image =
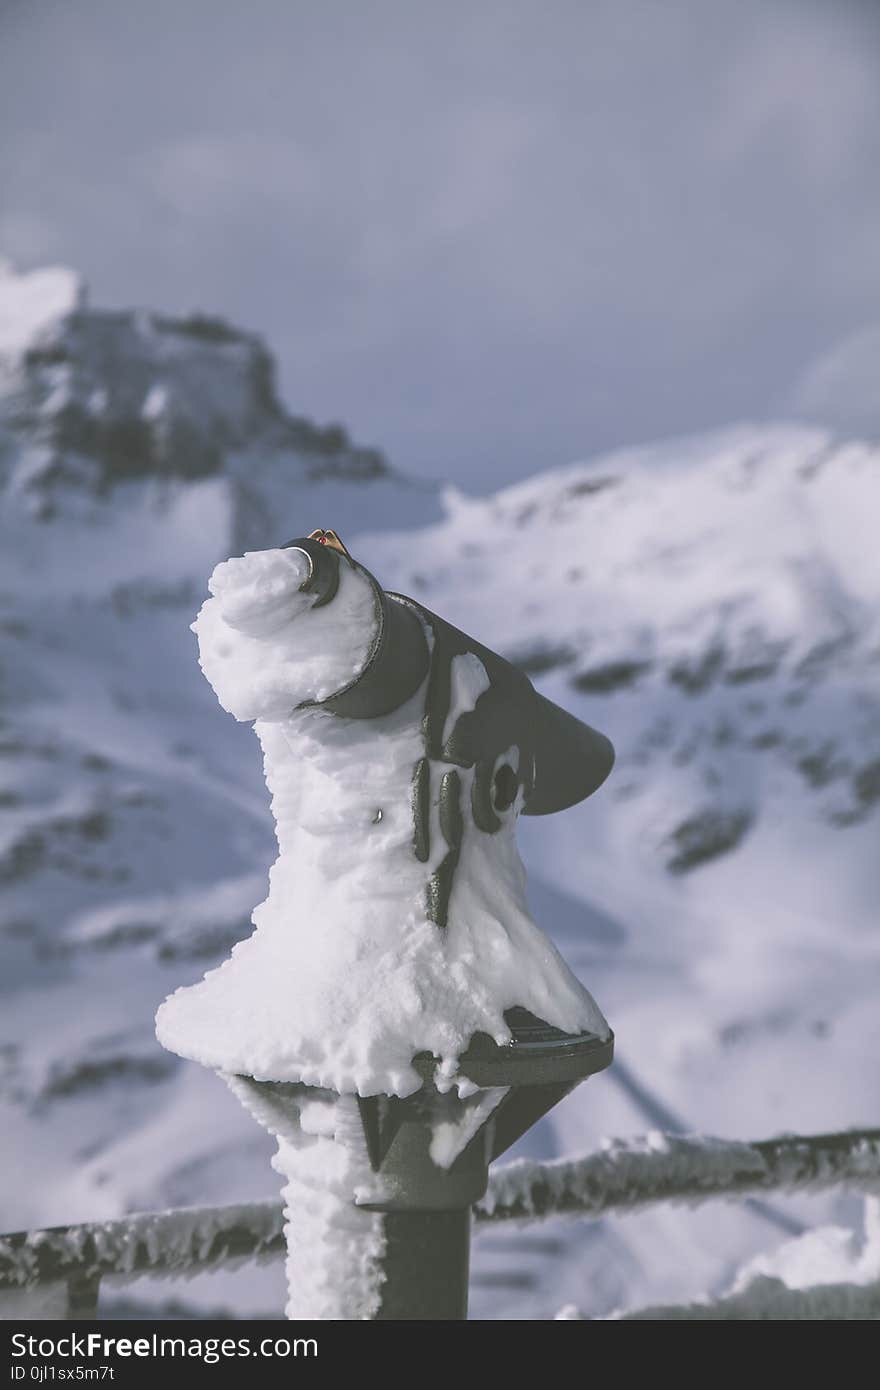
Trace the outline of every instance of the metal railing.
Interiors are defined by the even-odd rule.
[[[655,1133],[639,1140],[617,1141],[586,1157],[539,1163],[519,1159],[492,1171],[486,1196],[473,1208],[476,1223],[533,1222],[552,1217],[594,1218],[666,1202],[696,1205],[712,1199],[740,1199],[772,1192],[789,1194],[846,1188],[868,1193],[880,1193],[880,1128],[811,1136],[787,1136],[751,1143]],[[62,1296],[54,1315],[79,1320],[96,1317],[101,1278],[184,1274],[284,1256],[283,1208],[276,1200],[234,1206],[178,1209],[159,1213],[134,1214],[119,1220],[0,1235],[0,1295],[55,1288]],[[649,1308],[621,1315],[628,1319],[880,1317],[880,1282],[791,1291],[776,1280],[766,1280],[766,1311],[759,1315],[741,1295],[689,1305]]]

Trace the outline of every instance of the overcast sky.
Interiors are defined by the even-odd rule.
[[[84,271],[95,303],[217,312],[264,334],[279,356],[282,390],[293,411],[346,422],[360,442],[378,444],[402,468],[481,489],[609,447],[782,412],[815,359],[880,324],[880,2],[863,0],[246,0],[0,0],[0,249],[22,266],[61,261]]]

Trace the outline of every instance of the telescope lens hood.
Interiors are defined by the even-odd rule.
[[[536,773],[534,787],[523,810],[525,815],[542,815],[565,809],[593,794],[603,783],[611,772],[615,758],[614,746],[606,736],[538,693],[534,691],[534,740],[536,751]]]

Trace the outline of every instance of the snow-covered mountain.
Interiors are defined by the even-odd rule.
[[[270,819],[254,736],[222,714],[198,670],[190,624],[217,559],[332,525],[385,584],[415,597],[526,668],[543,691],[613,737],[619,762],[596,798],[560,816],[521,822],[534,909],[615,1026],[619,1061],[573,1095],[525,1142],[535,1156],[585,1150],[605,1136],[679,1127],[740,1137],[876,1123],[880,888],[880,550],[880,450],[799,428],[746,428],[629,451],[545,473],[484,500],[434,492],[395,475],[376,453],[287,413],[274,394],[271,358],[257,339],[201,315],[185,320],[90,310],[75,276],[59,271],[0,278],[0,619],[6,654],[0,698],[4,1003],[0,1025],[0,1226],[8,1229],[180,1204],[239,1200],[275,1192],[267,1141],[213,1077],[164,1053],[153,1040],[153,1009],[172,986],[195,979],[245,933],[273,855]],[[596,1312],[722,1288],[736,1266],[804,1225],[861,1221],[858,1201],[845,1198],[668,1212],[480,1237],[475,1254],[474,1316],[550,1316],[565,1302]],[[282,1304],[280,1268],[197,1280],[189,1298],[260,1312]]]
[[[611,1134],[653,1127],[693,1129],[743,1138],[782,1131],[811,1132],[877,1122],[876,1052],[880,1041],[880,594],[880,450],[799,428],[743,428],[631,450],[542,474],[485,500],[447,494],[447,519],[415,535],[364,540],[371,555],[382,549],[383,579],[417,596],[527,667],[544,692],[613,737],[619,757],[608,785],[593,799],[560,816],[520,822],[538,915],[607,1012],[619,1039],[615,1066],[576,1092],[550,1119],[558,1152],[577,1151]],[[659,1212],[604,1228],[568,1273],[588,1310],[610,1301],[687,1295],[703,1277],[705,1287],[724,1287],[726,1261],[780,1238],[775,1229],[818,1221],[818,1204],[777,1204],[770,1210],[719,1208],[697,1215]],[[858,1205],[841,1198],[836,1214],[859,1222]]]

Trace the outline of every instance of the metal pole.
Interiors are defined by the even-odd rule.
[[[74,1274],[67,1279],[67,1319],[83,1321],[94,1320],[97,1316],[98,1303],[100,1288],[100,1275],[92,1275]]]
[[[376,1285],[368,1316],[377,1320],[464,1320],[467,1316],[471,1207],[485,1194],[489,1165],[580,1081],[609,1065],[614,1041],[587,1034],[566,1035],[520,1008],[507,1011],[512,1043],[500,1047],[489,1036],[477,1035],[461,1059],[461,1073],[476,1088],[466,1095],[438,1091],[432,1079],[437,1059],[419,1053],[413,1065],[425,1075],[424,1087],[406,1098],[346,1096],[296,1083],[261,1082],[242,1075],[223,1078],[253,1116],[280,1140],[275,1168],[287,1176],[289,1317],[310,1316],[314,1276],[322,1279],[322,1247],[344,1240],[352,1269],[375,1271]],[[332,1275],[317,1303],[325,1308],[337,1300],[341,1317],[364,1317],[363,1282],[355,1279],[351,1298]],[[349,1172],[342,1186],[333,1175]],[[303,1131],[302,1110],[310,1117]]]
[[[386,1213],[384,1219],[386,1251],[383,1263],[384,1276],[378,1320],[462,1320],[467,1318],[470,1227],[470,1210],[444,1211],[398,1211]]]

